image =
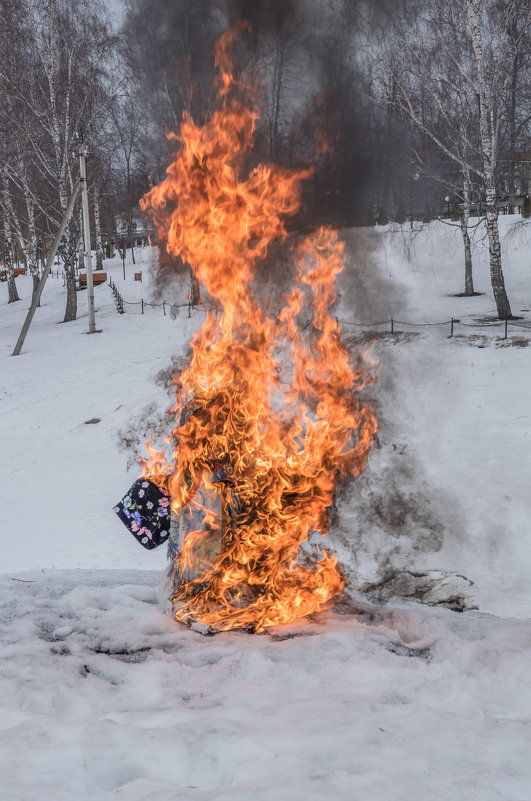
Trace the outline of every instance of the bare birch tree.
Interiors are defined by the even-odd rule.
[[[503,109],[500,137],[501,147],[505,153],[508,203],[510,212],[515,210],[516,195],[526,191],[521,180],[517,186],[516,166],[520,156],[529,148],[529,134],[531,118],[531,30],[530,26],[531,8],[528,0],[516,0],[507,26],[509,58],[508,69],[508,90],[502,99]],[[507,0],[499,0],[495,5],[495,12],[499,15],[504,13]]]
[[[395,102],[424,136],[429,137],[446,159],[462,172],[465,195],[469,194],[471,176],[477,177],[485,197],[487,230],[489,245],[491,283],[499,319],[506,319],[512,316],[503,276],[497,216],[496,191],[502,98],[506,97],[510,75],[510,43],[508,33],[518,0],[508,0],[501,14],[494,14],[493,4],[474,0],[434,0],[430,4],[416,3],[389,17],[387,29],[374,52],[386,71],[392,69],[398,90]]]
[[[39,280],[37,214],[45,212],[41,192],[42,186],[33,167],[32,148],[27,136],[27,122],[25,104],[21,99],[23,86],[31,69],[30,50],[25,32],[24,8],[19,0],[2,6],[0,33],[0,88],[4,100],[0,108],[0,127],[1,133],[0,164],[10,187],[10,194],[16,197],[10,201],[12,215],[19,244],[26,266],[33,281],[33,290],[35,294]]]
[[[16,0],[17,12],[10,21],[13,30],[23,31],[25,43],[23,73],[4,62],[0,63],[0,81],[9,88],[10,95],[19,108],[18,136],[25,144],[19,148],[18,169],[14,160],[10,166],[24,194],[29,221],[33,218],[37,194],[45,197],[46,217],[51,231],[57,226],[67,206],[77,171],[76,134],[82,128],[87,137],[100,126],[110,104],[109,88],[110,80],[105,71],[109,50],[114,46],[114,38],[107,23],[104,5],[100,0]],[[77,312],[77,296],[75,280],[76,255],[80,234],[75,213],[65,233],[62,255],[66,279],[67,295],[64,322],[75,319]],[[28,153],[32,168],[32,188],[28,181]],[[29,241],[35,242],[34,232]]]
[[[481,0],[468,0],[467,14],[468,28],[470,33],[474,58],[475,73],[471,82],[479,105],[479,128],[480,132],[486,204],[486,218],[489,246],[491,282],[499,317],[504,320],[512,316],[510,305],[506,292],[501,260],[501,249],[499,236],[496,195],[497,161],[499,153],[499,132],[501,112],[500,96],[506,93],[508,85],[507,67],[508,59],[508,29],[510,22],[511,12],[516,4],[509,2],[506,14],[502,15],[501,24],[498,30],[494,32],[495,39],[490,48],[486,48],[485,37],[484,15],[487,13]]]

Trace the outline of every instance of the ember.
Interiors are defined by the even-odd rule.
[[[191,363],[175,378],[173,453],[169,463],[156,452],[143,464],[144,475],[169,491],[174,514],[193,507],[202,514],[203,525],[189,532],[179,557],[181,582],[172,596],[174,616],[180,621],[201,623],[216,631],[244,627],[258,631],[322,609],[345,585],[335,557],[324,551],[311,567],[299,563],[299,548],[313,532],[328,534],[330,508],[338,478],[358,475],[364,468],[377,429],[373,413],[355,394],[374,377],[369,370],[351,368],[336,320],[329,315],[335,296],[335,278],[343,267],[343,245],[332,230],[320,229],[296,247],[296,280],[278,316],[266,311],[250,289],[254,273],[273,241],[286,237],[285,219],[299,210],[301,183],[311,172],[262,164],[244,176],[243,160],[252,147],[257,112],[253,102],[242,102],[242,86],[235,88],[231,50],[235,33],[232,29],[221,38],[215,52],[219,71],[218,108],[201,127],[185,116],[178,136],[179,148],[164,180],[143,199],[143,208],[153,216],[160,240],[169,255],[186,261],[220,313],[208,312],[203,327],[193,338]],[[218,524],[207,500],[217,493],[222,511]],[[310,331],[301,329],[297,321],[302,310],[312,313]],[[205,490],[199,501],[195,492],[201,484]]]

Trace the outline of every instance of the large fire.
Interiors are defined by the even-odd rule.
[[[372,377],[368,370],[351,368],[336,319],[329,313],[335,298],[335,279],[343,266],[343,245],[333,231],[322,228],[296,247],[296,279],[280,313],[274,316],[252,293],[251,282],[272,241],[287,237],[284,220],[299,209],[301,184],[310,172],[263,164],[244,175],[244,159],[252,147],[257,112],[252,101],[242,101],[242,87],[234,85],[231,49],[234,30],[221,37],[215,52],[219,73],[218,108],[204,125],[197,125],[185,114],[177,140],[179,147],[164,181],[145,196],[142,207],[153,216],[160,240],[169,255],[186,261],[218,310],[207,312],[203,328],[193,337],[191,363],[177,376],[172,458],[168,462],[156,452],[144,464],[145,475],[169,489],[173,511],[183,510],[201,481],[208,482],[214,463],[229,464],[234,477],[221,488],[225,517],[221,551],[200,575],[182,583],[174,595],[176,619],[186,622],[196,621],[217,630],[247,627],[257,631],[321,610],[345,585],[335,557],[324,551],[312,565],[300,564],[299,548],[314,531],[326,535],[337,479],[359,474],[364,468],[377,427],[371,410],[356,394]],[[183,567],[189,564],[209,525],[190,533],[181,556]],[[301,312],[311,315],[311,326],[297,325]],[[237,497],[237,515],[232,500]],[[193,414],[182,414],[192,406]]]

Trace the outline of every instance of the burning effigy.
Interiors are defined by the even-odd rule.
[[[343,244],[332,229],[321,228],[297,243],[294,254],[296,269],[293,285],[274,314],[253,290],[252,282],[272,243],[287,237],[286,222],[300,208],[302,183],[311,173],[311,169],[290,169],[263,163],[245,173],[245,159],[252,149],[257,113],[250,86],[234,85],[232,48],[234,29],[220,38],[216,50],[218,106],[207,121],[199,126],[185,114],[178,135],[170,135],[179,144],[165,179],[142,199],[142,207],[154,220],[159,245],[168,257],[185,261],[211,303],[202,327],[192,338],[190,362],[174,378],[175,400],[170,411],[176,424],[169,436],[171,455],[148,448],[149,457],[142,462],[142,477],[116,510],[146,548],[169,541],[168,610],[179,621],[217,631],[242,628],[258,632],[323,609],[346,584],[335,555],[323,549],[310,565],[299,558],[301,546],[314,532],[327,535],[336,485],[343,477],[359,475],[364,468],[377,429],[374,413],[358,394],[375,376],[369,368],[353,366],[342,342],[339,324],[331,311],[336,298],[335,278],[343,268]],[[298,322],[303,312],[310,323],[302,327]]]

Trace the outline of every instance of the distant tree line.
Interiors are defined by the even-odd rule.
[[[89,171],[97,265],[101,266],[107,242],[116,239],[115,215],[127,220],[125,243],[133,240],[133,212],[142,194],[164,176],[174,145],[165,134],[178,131],[184,111],[199,122],[213,110],[213,44],[227,26],[245,19],[251,25],[238,44],[239,68],[257,84],[260,109],[253,159],[294,166],[312,162],[315,171],[307,184],[297,225],[308,228],[327,222],[338,227],[429,220],[444,213],[460,226],[463,238],[465,294],[474,293],[469,219],[483,212],[489,241],[492,286],[500,318],[512,316],[504,285],[497,220],[501,197],[509,212],[518,209],[529,215],[530,38],[529,0],[127,0],[120,30],[113,28],[103,0],[0,0],[0,258],[8,281],[10,302],[17,299],[13,260],[23,261],[36,285],[45,246],[57,228],[77,174],[77,139],[80,129],[90,147]],[[81,229],[77,212],[66,233],[61,253],[68,287],[65,320],[76,318],[75,268],[82,256]]]

